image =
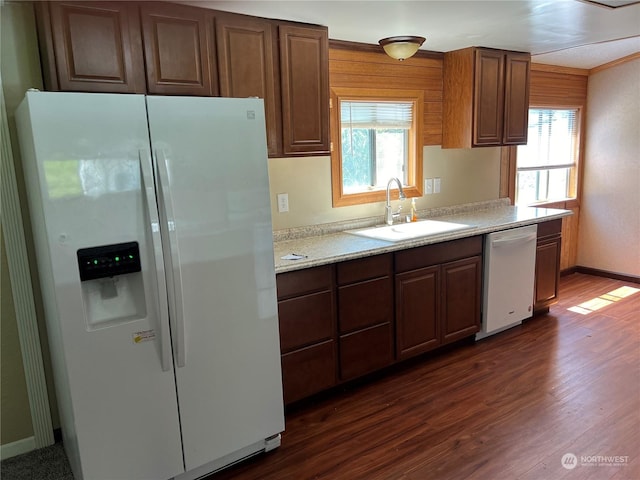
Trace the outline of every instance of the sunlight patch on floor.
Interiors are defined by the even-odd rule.
[[[568,310],[579,314],[586,315],[623,299],[629,296],[640,292],[640,289],[628,286],[624,286],[607,293],[606,293],[575,306],[568,308]]]

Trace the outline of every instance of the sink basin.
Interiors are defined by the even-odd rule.
[[[422,220],[417,222],[399,224],[388,226],[388,225],[347,231],[346,233],[393,242],[429,236],[467,229],[472,229],[476,226],[443,221],[429,220]]]

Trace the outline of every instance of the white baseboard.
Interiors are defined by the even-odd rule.
[[[0,445],[0,460],[4,460],[15,456],[35,450],[35,438],[32,436],[8,444]]]

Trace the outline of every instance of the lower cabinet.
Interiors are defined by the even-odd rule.
[[[284,394],[285,403],[291,403],[332,387],[442,346],[475,335],[481,328],[483,235],[471,237],[286,273],[277,274],[278,301]],[[557,301],[558,293],[562,220],[558,219],[538,224],[534,312],[541,312]]]
[[[321,342],[281,355],[283,383],[283,392],[285,404],[289,404],[296,401],[329,388],[335,385],[335,369],[336,347],[334,340]]]
[[[336,321],[334,267],[330,265],[281,274],[277,275],[278,302],[284,401],[288,404],[336,385],[337,362]]]
[[[396,354],[398,360],[403,360],[474,334],[479,331],[481,323],[482,237],[477,236],[459,240],[406,250],[396,253],[396,273],[395,277],[396,297]]]
[[[392,267],[393,258],[391,254],[386,254],[344,262],[337,264],[339,354],[340,352],[339,373],[340,380],[348,380],[382,368],[392,363],[394,359],[393,342],[393,292]]]
[[[440,299],[440,266],[433,266],[402,273],[395,275],[396,293],[396,346],[397,358],[401,360],[417,355],[437,347],[440,343],[440,324],[439,319]]]
[[[376,371],[395,363],[479,332],[481,320],[482,235],[437,244],[281,274],[277,276],[278,300],[284,393],[285,403],[289,404],[339,384]]]
[[[538,224],[538,228],[536,252],[535,277],[534,310],[534,315],[548,311],[549,306],[557,302],[558,296],[561,249],[561,239],[562,219],[558,219]]]
[[[442,323],[441,338],[442,344],[447,344],[477,333],[481,326],[481,308],[482,268],[481,251],[478,255],[447,263],[441,266],[442,276],[442,306],[441,313]]]

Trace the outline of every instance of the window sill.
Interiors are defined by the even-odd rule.
[[[386,189],[366,192],[343,195],[333,199],[333,207],[337,207],[357,205],[371,203],[382,202],[386,202]],[[403,190],[405,194],[406,198],[418,197],[422,196],[422,191],[418,188],[414,186],[403,186]],[[398,191],[395,187],[391,191],[390,200],[396,200],[399,198]]]
[[[525,206],[533,207],[542,208],[563,208],[565,209],[579,207],[579,202],[577,198],[566,198],[564,199],[559,199],[551,201],[545,201],[536,203],[532,203]]]

